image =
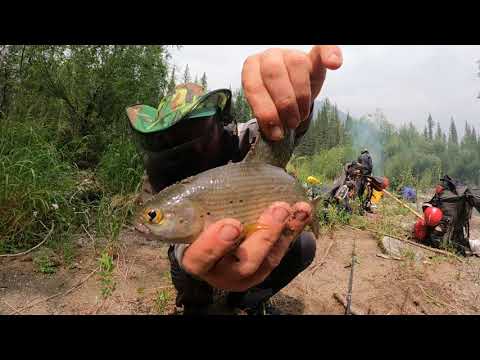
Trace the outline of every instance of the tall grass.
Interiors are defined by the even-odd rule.
[[[0,253],[9,253],[27,249],[41,241],[54,223],[54,233],[46,245],[58,249],[71,249],[71,236],[83,234],[87,228],[98,237],[115,240],[118,236],[122,226],[133,212],[133,195],[137,189],[142,175],[142,162],[130,138],[125,133],[117,132],[102,135],[109,144],[103,153],[98,154],[99,163],[95,171],[81,171],[73,165],[72,158],[76,157],[71,147],[65,147],[58,135],[59,122],[55,121],[40,120],[32,118],[22,119],[5,119],[0,119]]]
[[[18,121],[10,121],[3,119],[0,126],[0,251],[9,252],[27,247],[41,240],[53,223],[56,227],[51,241],[58,240],[62,234],[66,233],[83,221],[84,205],[76,198],[71,196],[76,192],[77,179],[75,169],[63,160],[52,139],[52,133],[46,122],[36,122],[32,120]]]

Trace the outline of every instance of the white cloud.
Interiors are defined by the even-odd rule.
[[[480,99],[476,98],[480,90],[480,79],[477,75],[478,69],[476,61],[480,59],[480,46],[381,46],[357,45],[355,46],[341,46],[344,56],[344,65],[337,71],[329,72],[321,96],[327,96],[339,105],[342,110],[349,111],[356,116],[361,116],[378,108],[382,109],[391,122],[399,124],[411,121],[422,129],[430,112],[434,120],[440,122],[443,128],[447,129],[451,115],[456,119],[458,130],[462,133],[466,119],[480,130]],[[172,61],[180,68],[179,77],[183,72],[185,65],[189,65],[192,79],[206,72],[210,88],[219,88],[232,86],[232,90],[240,87],[242,64],[246,57],[272,47],[293,48],[305,51],[310,49],[311,45],[213,45],[187,45],[172,52]]]

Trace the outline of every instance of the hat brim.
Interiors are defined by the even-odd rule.
[[[187,119],[191,119],[207,117],[215,115],[219,110],[223,111],[227,105],[231,100],[231,92],[227,89],[220,89],[208,93],[204,95],[189,107],[187,111],[174,111],[159,120],[159,109],[146,105],[134,105],[126,109],[128,118],[133,129],[141,133],[148,134],[166,130],[182,120]],[[222,99],[220,103],[218,97]],[[216,101],[211,101],[213,99]]]

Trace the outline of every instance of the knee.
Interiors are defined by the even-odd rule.
[[[316,240],[313,234],[309,232],[303,232],[297,241],[300,248],[301,255],[302,261],[303,269],[306,269],[313,261],[315,257],[316,251]]]

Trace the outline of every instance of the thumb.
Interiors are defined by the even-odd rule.
[[[326,69],[333,70],[340,68],[343,62],[342,52],[338,46],[330,45],[315,45],[308,54],[308,56],[312,64],[310,77],[312,92],[312,98],[316,97],[320,91],[326,76]]]
[[[339,47],[334,45],[315,45],[311,50],[308,55],[312,63],[313,67],[313,73],[317,68],[326,67],[327,69],[334,70],[340,68],[343,62],[343,58],[342,53]]]
[[[237,242],[242,232],[243,228],[240,222],[234,219],[224,219],[210,225],[185,251],[182,261],[182,265],[186,271],[194,275],[203,275],[209,271],[219,260],[237,246]]]

